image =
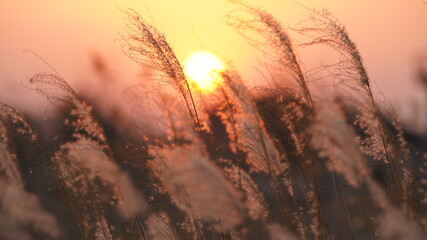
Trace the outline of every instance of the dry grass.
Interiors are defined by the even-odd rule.
[[[419,155],[405,140],[403,131],[391,106],[379,104],[371,89],[371,84],[360,53],[344,27],[326,11],[310,10],[311,16],[299,31],[310,39],[304,46],[326,44],[339,53],[338,64],[331,69],[339,80],[337,86],[340,90],[333,102],[313,97],[288,33],[275,18],[266,12],[238,1],[230,1],[236,8],[227,15],[227,23],[264,54],[271,68],[291,77],[282,80],[290,89],[274,88],[257,100],[234,69],[230,68],[222,73],[224,83],[212,96],[216,105],[207,107],[203,97],[190,87],[179,62],[163,34],[133,11],[126,11],[127,33],[123,35],[123,52],[143,67],[154,69],[154,78],[163,80],[177,92],[169,93],[160,86],[149,95],[153,106],[134,106],[155,108],[163,114],[160,122],[167,131],[156,136],[133,137],[134,128],[119,123],[112,125],[95,116],[96,108],[85,102],[59,75],[47,73],[38,74],[29,80],[28,86],[46,97],[57,109],[57,135],[51,138],[41,137],[27,119],[5,103],[0,106],[0,239],[142,239],[147,240],[208,239],[422,239],[427,232],[427,205],[426,176]]]

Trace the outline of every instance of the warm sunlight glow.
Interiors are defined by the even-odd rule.
[[[194,86],[202,92],[207,93],[214,91],[223,81],[220,72],[224,70],[224,66],[220,59],[211,53],[204,51],[199,51],[193,53],[189,55],[184,63],[184,72],[188,78],[190,82],[190,84]]]

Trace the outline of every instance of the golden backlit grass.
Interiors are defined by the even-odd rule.
[[[207,52],[196,52],[182,65],[162,33],[133,11],[125,11],[127,29],[123,37],[123,51],[133,60],[152,71],[152,77],[166,83],[151,89],[134,88],[145,98],[150,98],[150,104],[137,104],[142,98],[126,103],[131,106],[156,109],[161,117],[155,121],[165,130],[153,135],[146,135],[124,120],[102,119],[96,116],[96,106],[92,106],[81,97],[58,74],[40,73],[29,79],[28,87],[46,97],[56,108],[55,119],[50,120],[56,134],[42,137],[24,116],[6,104],[0,104],[0,239],[163,239],[274,239],[422,239],[426,232],[426,189],[422,184],[426,176],[418,152],[410,147],[391,107],[383,107],[375,101],[369,78],[360,53],[344,27],[326,11],[309,10],[311,14],[306,26],[297,31],[312,38],[304,46],[325,44],[340,53],[338,63],[328,70],[337,73],[331,75],[339,78],[338,88],[342,90],[331,100],[316,98],[311,92],[289,34],[271,14],[239,1],[231,1],[236,8],[226,16],[226,22],[266,56],[267,63],[277,75],[286,74],[287,78],[278,78],[282,86],[257,89],[263,96],[258,98],[236,71]]]

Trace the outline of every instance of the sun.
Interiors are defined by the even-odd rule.
[[[206,51],[198,51],[190,54],[187,58],[184,63],[184,72],[188,79],[191,86],[194,87],[203,93],[209,93],[214,91],[218,86],[222,84],[223,80],[220,74],[224,69],[224,65],[218,57],[213,54]]]

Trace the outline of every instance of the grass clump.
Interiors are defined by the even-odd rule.
[[[32,122],[6,104],[0,104],[0,239],[129,239],[160,240],[195,239],[199,240],[230,239],[421,239],[426,233],[426,190],[422,186],[425,175],[417,153],[404,138],[404,133],[391,106],[382,106],[375,95],[360,53],[345,28],[327,11],[310,10],[312,16],[296,31],[308,37],[305,47],[324,43],[339,53],[338,63],[330,69],[338,80],[337,93],[333,100],[321,99],[313,95],[287,30],[271,14],[240,1],[230,1],[235,8],[227,15],[226,22],[266,56],[266,65],[281,74],[286,73],[277,86],[264,89],[263,97],[257,97],[231,66],[220,73],[224,83],[206,97],[189,85],[177,57],[162,33],[132,10],[124,11],[127,31],[123,36],[123,51],[141,66],[153,70],[153,77],[167,83],[140,94],[150,97],[150,106],[138,104],[131,105],[156,109],[162,130],[155,135],[135,136],[138,129],[119,123],[114,125],[96,115],[96,106],[86,102],[58,74],[40,73],[30,79],[28,86],[47,98],[57,109],[58,124],[54,138],[38,134]]]

